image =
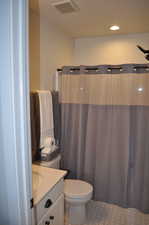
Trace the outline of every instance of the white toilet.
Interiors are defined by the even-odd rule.
[[[84,224],[86,220],[86,204],[92,197],[93,189],[92,185],[91,185],[86,182],[79,180],[66,179],[65,182],[64,192],[65,196],[66,207],[69,224]]]
[[[92,185],[86,182],[79,180],[67,179],[65,180],[64,193],[65,197],[66,213],[68,217],[68,220],[69,224],[80,225],[85,223],[86,219],[86,203],[90,200],[91,200],[93,192],[93,188]],[[57,158],[49,162],[44,162],[39,164],[45,166],[52,168],[59,169],[60,162],[61,156],[60,158],[60,154]]]

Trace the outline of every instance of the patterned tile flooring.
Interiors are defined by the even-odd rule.
[[[135,209],[127,209],[120,207],[116,205],[106,203],[95,201],[90,201],[87,206],[87,222],[83,225],[149,225],[149,214],[144,214],[141,212]],[[66,218],[66,222],[65,225],[68,225],[67,220]]]

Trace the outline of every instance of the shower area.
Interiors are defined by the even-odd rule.
[[[69,178],[77,179],[81,179],[92,184],[94,188],[94,193],[93,200],[89,206],[89,218],[94,217],[94,224],[115,225],[149,225],[149,127],[149,64],[124,64],[122,65],[111,65],[63,67],[59,72],[61,111],[61,140],[62,162],[62,168],[69,170]],[[118,214],[114,218],[113,214]]]

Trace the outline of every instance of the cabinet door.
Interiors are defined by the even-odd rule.
[[[62,194],[51,207],[44,217],[43,217],[38,225],[64,225],[64,195]]]

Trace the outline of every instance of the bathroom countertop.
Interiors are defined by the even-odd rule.
[[[67,174],[67,171],[44,167],[36,165],[33,164],[32,167],[33,180],[32,184],[33,188],[33,193],[34,205],[38,204],[38,202],[42,200],[45,195]]]

